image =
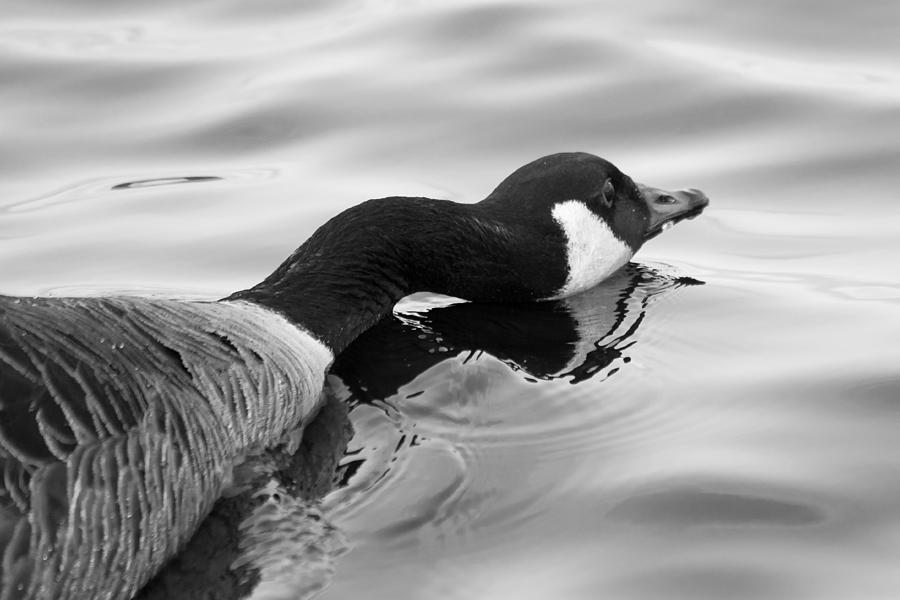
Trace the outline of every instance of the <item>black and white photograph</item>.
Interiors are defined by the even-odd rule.
[[[900,592],[900,2],[645,0],[428,0],[0,0],[0,600],[895,600]]]

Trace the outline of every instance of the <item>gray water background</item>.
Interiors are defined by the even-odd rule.
[[[617,374],[573,385],[563,381],[532,383],[492,357],[444,362],[415,382],[425,393],[394,411],[355,410],[355,445],[370,461],[356,482],[325,499],[326,512],[351,544],[323,598],[465,599],[592,598],[896,598],[900,593],[900,184],[900,4],[893,2],[503,2],[65,2],[0,3],[0,292],[11,294],[135,293],[192,298],[215,298],[259,281],[326,218],[363,199],[399,193],[477,201],[514,168],[546,153],[580,149],[605,156],[640,182],[661,187],[700,187],[713,199],[706,213],[650,242],[636,258],[707,282],[669,294],[656,304]],[[423,442],[392,455],[399,430],[419,434]],[[154,184],[112,190],[121,183],[161,179]],[[189,175],[220,178],[186,184]]]

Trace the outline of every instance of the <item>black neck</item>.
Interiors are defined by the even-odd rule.
[[[401,297],[416,291],[430,291],[473,300],[501,302],[530,301],[551,295],[562,286],[566,274],[565,257],[556,251],[562,242],[560,231],[549,222],[544,228],[504,215],[502,226],[488,203],[468,205],[424,198],[386,198],[365,202],[338,215],[320,228],[262,283],[227,298],[249,300],[278,311],[311,332],[337,354],[364,331],[376,323]]]

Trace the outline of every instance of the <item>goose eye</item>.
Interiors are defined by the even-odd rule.
[[[657,197],[654,201],[657,204],[663,204],[668,205],[676,203],[676,199],[669,195],[662,195]]]
[[[615,198],[615,189],[610,179],[607,179],[604,183],[601,191],[599,199],[602,204],[608,208],[611,207]]]

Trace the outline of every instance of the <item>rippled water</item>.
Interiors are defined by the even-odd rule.
[[[579,149],[604,155],[639,181],[662,187],[701,187],[713,200],[706,214],[655,239],[637,257],[658,275],[607,292],[628,301],[618,313],[598,299],[580,308],[582,333],[615,349],[585,377],[555,376],[547,356],[522,354],[484,339],[434,340],[435,333],[473,317],[451,311],[422,326],[431,297],[407,303],[407,327],[382,333],[399,349],[391,355],[398,372],[382,370],[364,392],[347,385],[354,426],[345,485],[324,499],[325,515],[343,531],[349,547],[322,598],[894,598],[900,591],[900,369],[900,202],[900,69],[900,6],[892,2],[661,2],[317,2],[163,2],[146,5],[45,1],[4,4],[0,33],[0,293],[89,294],[116,292],[211,298],[259,281],[328,216],[365,198],[401,193],[477,201],[514,168],[546,153]],[[501,331],[543,316],[491,316]],[[372,377],[357,363],[344,377]],[[607,331],[624,312],[620,333]]]

